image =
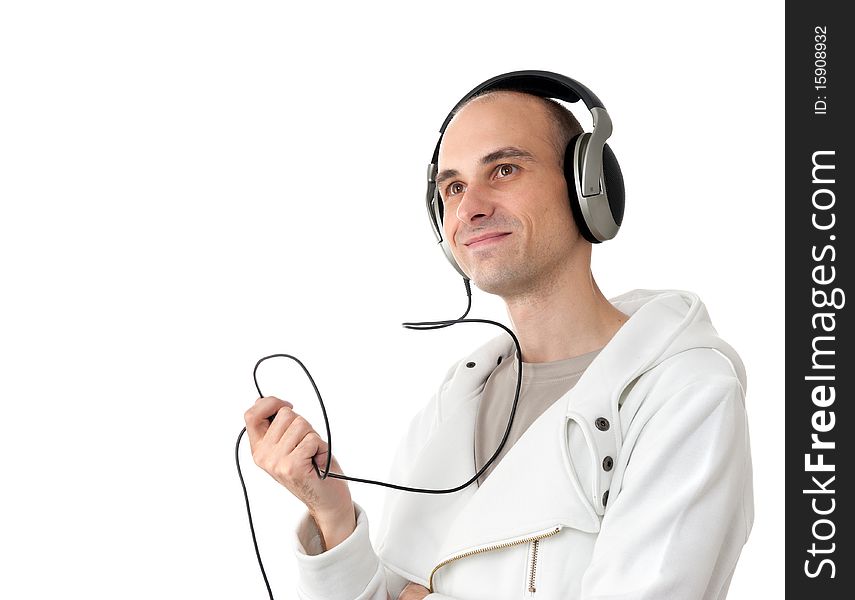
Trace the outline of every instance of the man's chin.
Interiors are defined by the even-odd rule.
[[[480,290],[490,294],[504,297],[509,294],[510,290],[514,288],[515,284],[514,278],[507,272],[485,272],[481,270],[474,270],[476,271],[467,270],[470,275],[471,282]]]

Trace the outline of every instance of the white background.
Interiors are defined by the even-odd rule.
[[[423,204],[425,168],[445,114],[463,94],[488,77],[518,69],[554,70],[585,82],[604,101],[615,123],[611,144],[623,168],[628,193],[624,226],[616,239],[593,248],[593,272],[607,298],[635,288],[685,288],[701,295],[720,334],[740,352],[748,370],[748,407],[755,474],[756,522],[733,579],[729,598],[783,597],[783,5],[771,2],[655,3],[484,2],[370,3],[172,2],[6,2],[0,10],[0,276],[0,403],[3,492],[0,596],[19,598],[265,598],[234,463],[234,445],[244,411],[258,397],[251,376],[257,358],[276,352],[294,353],[307,364],[326,400],[338,459],[349,475],[384,479],[397,437],[455,359],[499,331],[487,325],[466,325],[438,332],[406,332],[400,321],[456,318],[466,306],[462,284],[433,241]],[[253,464],[245,440],[241,451],[265,564],[278,599],[295,596],[291,531],[303,506]],[[262,392],[288,399],[320,429],[320,411],[299,367],[282,359],[259,368]],[[471,316],[505,319],[502,302],[475,289]],[[352,494],[377,521],[383,488],[352,483]]]

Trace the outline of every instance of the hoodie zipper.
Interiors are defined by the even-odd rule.
[[[539,543],[539,539],[536,539],[531,542],[531,558],[528,581],[528,592],[533,595],[536,591],[535,583],[536,575],[536,567]]]
[[[534,564],[536,560],[537,546],[539,540],[559,533],[561,526],[557,526],[544,533],[526,537],[521,539],[504,542],[463,552],[452,556],[444,560],[434,567],[430,575],[428,588],[431,594],[434,592],[433,587],[433,581],[434,575],[438,569],[460,559],[494,550],[503,549],[523,544],[534,543],[534,553],[532,561],[532,568],[529,583],[529,590],[533,592],[534,582]]]

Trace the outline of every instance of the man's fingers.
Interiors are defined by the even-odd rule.
[[[282,406],[273,416],[273,420],[268,429],[265,435],[265,442],[275,446],[286,433],[291,429],[294,422],[303,418],[293,411],[292,407],[286,406]]]
[[[291,450],[291,454],[295,457],[301,460],[307,460],[315,457],[319,468],[325,467],[328,449],[328,445],[313,429],[298,440],[295,447]]]
[[[313,433],[317,434],[309,422],[303,417],[292,412],[294,417],[289,423],[289,425],[276,444],[277,452],[287,455],[292,453],[296,447],[308,434]]]
[[[318,433],[314,431],[310,431],[297,445],[292,452],[291,456],[300,461],[308,461],[314,458],[316,464],[321,473],[326,470],[329,447],[328,443],[322,439]],[[330,471],[341,474],[343,473],[342,469],[335,457],[330,458]]]
[[[265,435],[270,425],[268,417],[276,414],[277,411],[284,406],[294,408],[291,403],[272,396],[258,398],[254,405],[245,412],[244,416],[246,424],[247,433],[250,441],[250,445],[254,448]]]

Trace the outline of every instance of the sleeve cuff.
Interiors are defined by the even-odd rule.
[[[357,598],[362,596],[371,582],[376,578],[381,567],[379,559],[370,542],[367,515],[361,507],[354,502],[356,514],[356,527],[353,533],[339,544],[326,552],[322,551],[320,534],[314,521],[306,510],[298,523],[294,541],[298,570],[298,587],[302,597],[314,599]]]

